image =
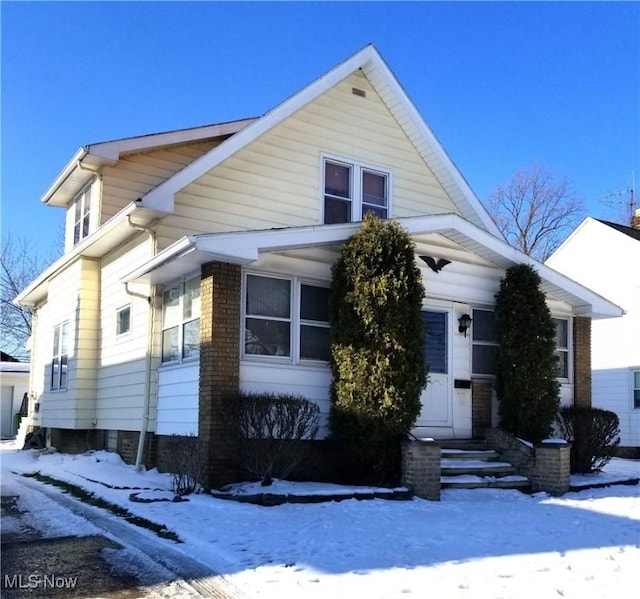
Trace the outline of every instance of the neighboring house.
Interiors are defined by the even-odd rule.
[[[620,418],[621,448],[640,448],[640,210],[637,210],[630,227],[591,218],[586,218],[548,260],[546,264],[596,291],[622,307],[625,313],[622,318],[594,322],[592,330],[592,393],[594,406],[614,411]]]
[[[132,461],[162,462],[168,435],[198,434],[208,448],[214,480],[227,478],[229,462],[219,410],[225,393],[234,390],[296,392],[318,403],[324,418],[320,436],[326,435],[330,384],[328,302],[332,265],[366,211],[398,220],[416,242],[418,256],[451,261],[439,271],[418,258],[425,285],[424,315],[430,326],[425,349],[431,374],[414,434],[439,438],[471,438],[492,424],[493,324],[494,295],[507,267],[524,262],[537,268],[557,326],[563,401],[590,403],[590,319],[620,316],[619,307],[509,246],[374,47],[368,46],[259,118],[89,145],[79,149],[45,194],[43,202],[66,210],[66,253],[23,291],[16,301],[34,309],[33,390],[39,411],[32,413],[34,426],[46,427],[51,442],[62,448],[84,448],[87,442],[115,449]],[[466,314],[472,317],[471,330],[460,330],[459,319]]]
[[[1,351],[0,362],[0,438],[5,439],[13,438],[16,434],[18,422],[16,416],[20,413],[25,395],[29,388],[30,364],[21,361]]]

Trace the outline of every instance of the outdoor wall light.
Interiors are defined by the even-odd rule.
[[[459,325],[459,329],[458,329],[460,333],[464,333],[465,338],[466,337],[467,331],[471,325],[472,319],[469,314],[463,314],[458,318]]]

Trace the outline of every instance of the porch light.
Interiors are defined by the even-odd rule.
[[[472,319],[469,314],[463,314],[458,318],[459,325],[459,329],[458,329],[460,333],[464,333],[465,338],[466,337],[467,331],[471,325]]]

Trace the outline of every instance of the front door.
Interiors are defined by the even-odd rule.
[[[425,325],[424,361],[428,369],[429,377],[427,385],[421,396],[422,410],[415,425],[418,435],[423,427],[452,428],[452,396],[450,354],[450,317],[451,311],[443,309],[439,310],[433,310],[424,310],[422,314]],[[428,436],[433,436],[434,432],[429,432]],[[442,431],[446,437],[446,432]]]

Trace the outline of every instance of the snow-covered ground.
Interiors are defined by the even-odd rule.
[[[186,502],[133,503],[129,496],[136,491],[144,498],[169,497],[169,475],[155,471],[139,472],[123,463],[117,455],[101,451],[79,456],[42,452],[17,452],[9,442],[1,445],[3,495],[13,473],[39,472],[79,486],[142,517],[167,526],[185,542],[175,547],[212,567],[250,597],[272,598],[324,598],[333,596],[378,598],[423,597],[433,594],[450,599],[465,598],[514,599],[562,597],[567,598],[636,597],[637,569],[640,562],[640,487],[619,485],[570,493],[559,499],[540,494],[530,496],[507,490],[444,490],[441,502],[372,500],[285,505],[265,507],[194,495]],[[640,476],[640,461],[614,459],[602,475],[590,476],[588,482],[604,482]],[[69,512],[68,519],[51,521],[46,511],[39,510],[38,517],[65,534],[89,534],[94,528]],[[325,492],[317,487],[276,482],[267,492],[286,493]],[[343,487],[332,487],[326,491],[344,493]],[[577,478],[572,483],[585,482]]]

